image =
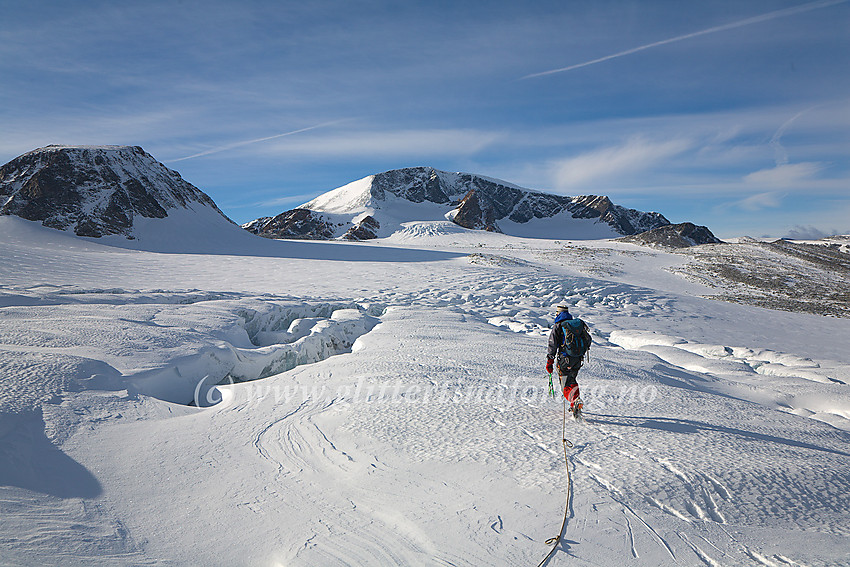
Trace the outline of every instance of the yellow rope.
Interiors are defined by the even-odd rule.
[[[573,447],[572,443],[566,439],[565,433],[566,431],[566,397],[564,400],[564,410],[562,428],[562,438],[566,471],[567,475],[567,495],[563,522],[558,536],[546,540],[546,545],[553,545],[553,547],[546,556],[539,564],[538,567],[542,567],[554,554],[564,534],[568,517],[572,493],[572,484],[568,461],[567,450],[568,447]]]

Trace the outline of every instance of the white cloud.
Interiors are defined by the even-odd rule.
[[[273,207],[299,205],[308,202],[316,197],[316,193],[302,193],[304,194],[290,195],[271,199],[252,204],[251,206]]]
[[[342,132],[283,140],[263,146],[269,153],[327,158],[332,157],[415,157],[471,155],[500,140],[504,137],[502,133],[470,129],[425,129],[421,130],[365,131]]]
[[[749,174],[744,177],[744,182],[748,184],[766,187],[779,188],[786,188],[812,179],[822,168],[821,164],[814,162],[799,162],[801,163],[776,165],[776,167],[757,171]]]
[[[691,147],[692,143],[686,140],[673,140],[665,142],[650,142],[640,138],[634,138],[623,145],[600,149],[556,162],[553,167],[554,185],[558,190],[567,190],[583,187],[604,180],[609,180],[627,174],[648,169],[665,160],[682,153]]]
[[[774,192],[765,192],[750,196],[733,204],[737,207],[748,211],[760,211],[769,208],[777,208],[781,206],[783,196]]]
[[[847,234],[847,231],[831,230],[822,230],[810,225],[806,226],[802,225],[796,225],[788,230],[787,234],[783,237],[796,240],[816,240],[830,236],[845,234]]]
[[[287,210],[311,200],[317,196],[318,192],[295,194],[293,195],[285,194],[285,189],[279,189],[275,191],[283,196],[271,197],[261,200],[251,201],[247,201],[243,199],[237,199],[232,202],[222,202],[218,205],[229,210],[262,208],[267,209],[272,209],[275,214],[282,211]]]

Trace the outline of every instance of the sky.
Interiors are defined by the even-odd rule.
[[[620,205],[662,213],[672,221],[705,224],[719,236],[813,237],[850,232],[850,0],[647,1],[356,1],[84,1],[0,0],[0,164],[47,144],[136,144],[211,196],[226,214],[239,223],[288,210],[322,193],[368,175],[400,167],[423,166],[495,177],[524,187],[566,195],[604,194]]]

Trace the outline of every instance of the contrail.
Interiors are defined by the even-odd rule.
[[[824,0],[805,4],[794,7],[778,10],[738,21],[679,36],[655,42],[596,59],[565,67],[527,75],[521,78],[526,79],[559,73],[585,67],[660,46],[700,36],[745,26],[774,19],[823,8],[847,2],[849,0]]]
[[[813,108],[806,109],[798,113],[789,119],[779,127],[768,144],[774,149],[775,155],[775,161],[777,166],[787,165],[789,161],[787,153],[781,143],[781,138],[789,126],[795,121],[809,111]]]
[[[344,119],[324,123],[304,128],[283,133],[265,137],[251,140],[238,142],[222,146],[191,155],[175,159],[170,160],[166,163],[181,161],[209,155],[243,146],[270,140],[300,133],[344,122],[350,119]]]
[[[793,116],[781,125],[770,140],[769,145],[774,148],[776,165],[778,166],[787,165],[789,161],[787,153],[781,143],[781,138],[785,132],[792,124],[794,122],[803,115],[824,105],[825,104],[820,104],[807,108]]]

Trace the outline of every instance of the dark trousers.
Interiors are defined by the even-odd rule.
[[[579,388],[577,382],[577,377],[579,370],[582,365],[582,358],[578,357],[558,356],[557,363],[560,382],[565,398],[569,401],[572,409],[574,401],[580,397]]]

